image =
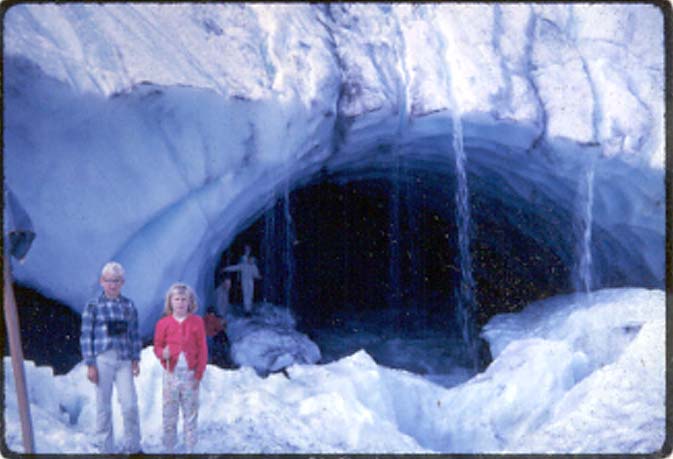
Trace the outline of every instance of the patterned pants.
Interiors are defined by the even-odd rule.
[[[173,452],[176,444],[177,436],[177,427],[179,411],[182,410],[183,420],[184,442],[188,453],[192,453],[197,441],[198,408],[199,388],[194,389],[195,378],[192,370],[176,368],[173,373],[164,372],[163,383],[163,443],[168,452]]]

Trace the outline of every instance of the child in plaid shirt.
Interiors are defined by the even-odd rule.
[[[124,283],[124,269],[119,263],[109,262],[103,267],[99,281],[104,291],[97,297],[89,301],[82,314],[80,343],[83,359],[87,367],[87,378],[96,385],[96,404],[97,408],[96,429],[98,445],[101,453],[114,453],[114,441],[111,405],[113,383],[116,387],[124,421],[125,441],[122,452],[133,454],[140,452],[140,434],[137,397],[133,377],[139,375],[140,369],[139,365],[141,345],[138,328],[137,310],[131,300],[121,295],[121,289]]]
[[[208,359],[208,354],[204,322],[201,317],[192,313],[198,309],[195,292],[187,284],[176,283],[171,286],[166,295],[164,316],[156,325],[154,339],[154,352],[166,370],[163,381],[163,443],[168,452],[172,453],[176,445],[178,415],[181,408],[183,415],[183,429],[187,453],[192,453],[197,442],[197,435],[199,384],[203,376]]]

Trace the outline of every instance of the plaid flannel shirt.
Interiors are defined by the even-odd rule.
[[[118,351],[120,359],[125,360],[139,361],[142,344],[140,338],[138,328],[138,317],[136,308],[131,300],[121,295],[114,299],[107,298],[103,292],[99,297],[90,301],[86,306],[82,314],[80,343],[81,351],[85,364],[94,366],[96,356],[105,351],[112,348]],[[109,336],[108,331],[108,320],[122,320],[128,323],[127,332],[117,336]]]

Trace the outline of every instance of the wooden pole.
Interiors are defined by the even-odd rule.
[[[9,258],[5,252],[3,258],[4,286],[4,314],[6,326],[8,334],[10,351],[18,404],[23,440],[24,452],[30,454],[35,452],[35,448],[32,427],[32,423],[28,399],[25,372],[23,362],[24,361],[20,334],[20,330],[17,310],[9,266]]]

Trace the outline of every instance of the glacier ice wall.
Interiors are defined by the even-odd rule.
[[[289,5],[283,4],[13,4],[4,16],[4,178],[31,216],[38,236],[25,263],[12,266],[17,280],[79,309],[95,288],[99,269],[108,259],[118,259],[129,271],[125,292],[139,303],[145,333],[151,329],[168,286],[177,278],[195,285],[203,301],[212,300],[212,273],[219,254],[236,235],[273,203],[277,190],[298,185],[320,169],[347,170],[390,160],[391,146],[431,168],[440,163],[437,146],[451,156],[452,119],[460,117],[470,173],[493,185],[489,191],[519,205],[534,209],[537,195],[570,213],[586,158],[595,158],[594,223],[607,238],[596,244],[597,258],[622,272],[625,285],[663,285],[665,206],[664,179],[663,14],[656,6],[619,4],[381,4]],[[527,228],[532,237],[544,239],[534,228]],[[552,218],[538,208],[540,218]]]

